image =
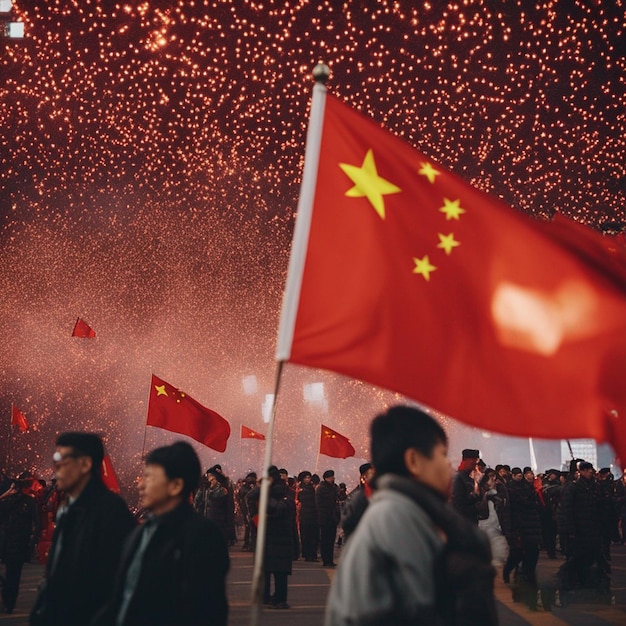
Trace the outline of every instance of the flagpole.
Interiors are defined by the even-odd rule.
[[[141,463],[143,462],[145,454],[145,449],[147,433],[147,422],[149,409],[150,399],[152,380],[152,374],[151,376],[151,382],[149,387],[147,403],[146,416],[144,426],[144,432],[140,462]]]
[[[319,62],[313,70],[314,83],[306,142],[304,166],[291,252],[278,332],[276,358],[278,364],[275,387],[266,439],[265,457],[261,484],[259,508],[259,519],[252,585],[252,600],[250,626],[257,626],[260,612],[262,569],[265,549],[266,517],[269,492],[269,478],[268,471],[272,457],[273,433],[277,400],[283,364],[289,359],[301,286],[314,201],[322,133],[326,91],[325,84],[331,74],[328,66]]]
[[[278,395],[284,361],[278,361],[277,370],[269,423],[266,438],[265,459],[263,464],[259,507],[257,537],[252,582],[252,596],[250,626],[257,626],[260,612],[264,554],[265,550],[267,508],[269,497],[269,474],[268,470],[271,464],[273,443],[273,433]]]

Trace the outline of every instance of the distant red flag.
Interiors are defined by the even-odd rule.
[[[348,438],[324,425],[321,426],[320,454],[337,458],[347,458],[355,455],[355,450]]]
[[[29,429],[29,424],[25,416],[16,406],[12,404],[12,409],[11,424],[17,426],[21,432],[25,432]]]
[[[550,223],[535,220],[476,189],[330,94],[319,84],[315,86],[302,185],[278,337],[277,360],[335,371],[403,394],[452,417],[482,429],[514,435],[562,439],[587,438],[610,442],[626,463],[626,254],[607,251],[607,244],[616,244],[589,228],[564,218]]]
[[[241,438],[249,438],[261,440],[265,440],[265,435],[257,432],[243,425],[241,427]]]
[[[105,453],[101,467],[101,478],[107,488],[115,493],[120,494],[120,485],[113,467],[109,453]]]
[[[225,451],[231,430],[228,421],[214,411],[203,406],[191,397],[164,381],[153,375],[150,393],[147,420],[147,425],[155,426],[170,431],[186,435],[207,446],[220,452]]]
[[[72,333],[72,337],[89,338],[94,338],[96,335],[95,331],[85,322],[80,318],[78,318]]]

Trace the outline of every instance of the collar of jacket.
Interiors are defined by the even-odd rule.
[[[471,550],[479,553],[490,561],[490,548],[486,535],[479,533],[478,528],[453,510],[443,496],[426,486],[410,478],[392,474],[385,474],[378,479],[377,484],[378,490],[389,489],[403,494],[411,499],[426,512],[432,520],[446,535],[448,544],[452,546]]]
[[[195,511],[189,502],[186,500],[182,502],[174,509],[154,518],[155,521],[158,526],[174,526],[179,524],[189,517],[195,514]]]

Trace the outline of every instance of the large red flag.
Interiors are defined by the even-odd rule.
[[[25,432],[29,429],[29,424],[26,417],[16,406],[12,404],[11,424],[17,426],[21,432]]]
[[[147,421],[148,425],[159,427],[170,431],[186,435],[207,446],[220,452],[224,452],[230,435],[230,426],[227,420],[214,411],[203,406],[188,395],[164,381],[153,375],[149,399]]]
[[[100,474],[103,482],[108,489],[118,494],[121,492],[119,482],[113,467],[109,453],[105,453],[102,463]]]
[[[322,424],[321,428],[320,447],[320,454],[337,458],[347,458],[355,455],[355,450],[347,437],[328,427]]]
[[[241,427],[241,438],[249,438],[261,440],[265,440],[265,435],[257,432],[243,425]]]
[[[78,318],[75,324],[72,334],[73,337],[88,338],[94,338],[96,335],[95,331],[85,322],[80,318]]]
[[[328,369],[394,390],[473,426],[513,435],[552,438],[589,438],[611,442],[626,462],[626,255],[609,253],[606,239],[592,230],[564,219],[551,223],[537,222],[474,188],[324,91],[316,84],[299,207],[278,339],[277,359]]]

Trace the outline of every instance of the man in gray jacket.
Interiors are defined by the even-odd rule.
[[[421,624],[497,624],[493,593],[493,571],[488,539],[476,526],[463,518],[447,504],[451,483],[451,468],[447,453],[447,435],[432,417],[415,408],[396,406],[373,420],[371,427],[371,452],[376,474],[374,496],[345,548],[330,591],[326,613],[326,626],[369,626]]]

